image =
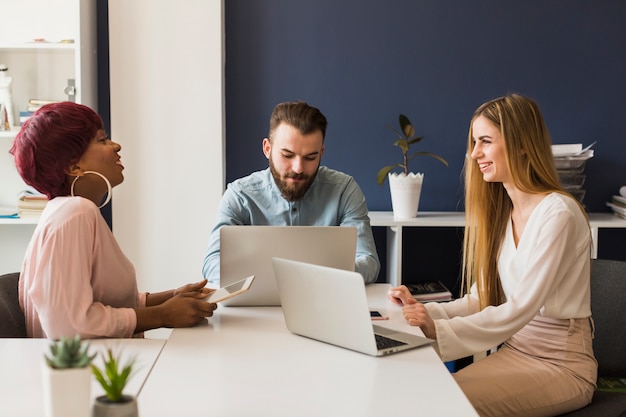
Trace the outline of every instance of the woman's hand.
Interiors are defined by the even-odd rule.
[[[187,292],[176,295],[165,302],[160,306],[162,314],[163,326],[175,328],[180,327],[188,327],[193,326],[199,323],[207,317],[211,317],[218,305],[214,303],[209,303],[204,300],[205,294],[199,290],[195,292]]]
[[[401,286],[392,288],[388,291],[387,296],[393,303],[403,306],[402,311],[404,317],[411,326],[419,326],[426,337],[433,339],[436,339],[436,332],[434,322],[428,313],[424,305],[416,301],[406,286],[402,285]]]
[[[413,297],[407,287],[403,285],[391,288],[387,294],[388,299],[392,301],[395,304],[403,306],[409,304],[413,304],[417,302]]]
[[[173,292],[173,296],[186,293],[201,293],[204,297],[215,290],[213,290],[205,287],[208,281],[209,280],[205,279],[204,280],[194,283],[187,284],[174,290]]]
[[[152,329],[163,327],[173,328],[194,326],[202,321],[207,317],[211,317],[218,304],[206,302],[207,295],[215,290],[202,287],[202,282],[195,284],[189,284],[177,290],[170,290],[166,292],[149,295],[147,308],[136,308],[137,321],[135,332],[141,332]],[[172,296],[175,291],[181,291],[182,288],[192,290],[187,292],[183,292]]]
[[[427,310],[423,304],[413,300],[415,303],[403,305],[402,312],[404,317],[410,325],[420,327],[425,336],[431,339],[436,339],[436,329],[434,323]]]

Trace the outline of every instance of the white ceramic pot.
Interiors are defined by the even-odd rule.
[[[91,408],[91,379],[92,373],[89,367],[82,368],[60,369],[56,369],[50,368],[44,361],[42,378],[44,395],[44,408],[46,417],[82,417],[89,416]]]
[[[407,175],[403,173],[389,173],[388,177],[394,218],[399,219],[406,219],[415,218],[417,215],[423,179],[423,173],[410,173]]]
[[[138,412],[137,401],[135,397],[125,395],[122,402],[112,402],[105,396],[99,396],[94,401],[91,417],[138,417]]]

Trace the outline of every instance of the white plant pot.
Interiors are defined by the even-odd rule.
[[[138,417],[138,410],[137,401],[135,397],[124,395],[124,400],[121,402],[112,402],[105,396],[99,396],[94,400],[92,417]]]
[[[91,407],[91,379],[92,373],[89,367],[82,368],[60,369],[56,369],[50,368],[44,361],[42,378],[44,395],[44,408],[46,417],[84,417],[90,415]]]
[[[406,219],[415,218],[417,215],[423,179],[423,173],[410,173],[407,175],[403,173],[389,173],[388,177],[394,218],[399,219]]]

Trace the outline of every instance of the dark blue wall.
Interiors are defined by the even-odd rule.
[[[426,173],[419,210],[461,211],[463,196],[461,174],[470,115],[477,106],[489,99],[515,91],[535,98],[540,105],[555,143],[580,142],[587,144],[597,139],[596,156],[588,161],[585,204],[590,212],[610,211],[604,204],[626,181],[626,2],[619,0],[486,1],[444,0],[268,0],[264,1],[228,0],[225,4],[226,38],[226,176],[228,181],[268,166],[261,150],[261,139],[266,136],[269,115],[277,102],[301,99],[320,108],[329,120],[323,164],[353,174],[365,193],[370,210],[391,210],[388,185],[377,186],[376,173],[382,166],[401,161],[399,150],[391,145],[394,137],[384,126],[397,124],[398,113],[405,113],[425,138],[418,149],[442,154],[450,164],[448,168],[431,158],[415,159],[413,168]],[[615,244],[604,244],[604,255],[616,258],[624,257],[624,231],[613,236]]]

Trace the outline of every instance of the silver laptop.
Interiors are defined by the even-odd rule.
[[[234,306],[279,306],[280,302],[271,257],[279,257],[353,271],[355,267],[357,232],[356,227],[324,226],[223,226],[220,230],[220,286],[228,285],[250,275],[255,275],[255,282],[248,292],[224,301],[221,305]]]
[[[370,316],[364,281],[360,273],[278,258],[274,258],[273,262],[284,316],[288,330],[296,334],[374,356],[381,356],[433,343],[431,339],[374,325]]]

